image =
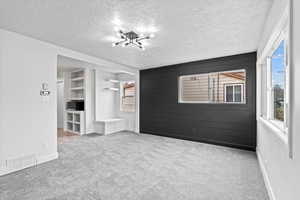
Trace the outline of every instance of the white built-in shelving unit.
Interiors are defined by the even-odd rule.
[[[113,79],[110,79],[106,80],[106,81],[113,84],[113,87],[107,87],[103,89],[108,90],[116,92],[119,91],[119,87],[116,87],[115,84],[119,84],[121,82],[119,80]]]
[[[70,94],[69,92],[70,96],[69,99],[72,100],[84,100],[85,92],[85,72],[83,69],[81,70],[72,71],[70,74]]]
[[[65,114],[66,114],[65,119],[65,130],[69,132],[75,133],[81,135],[85,134],[84,117],[84,111],[66,111]]]
[[[79,69],[81,70],[76,70],[66,73],[65,80],[65,102],[67,105],[67,102],[75,100],[81,101],[85,101],[85,94],[86,74],[85,69]],[[65,111],[65,115],[64,126],[65,131],[71,132],[77,134],[82,135],[86,133],[85,126],[85,110],[82,111],[66,109]]]

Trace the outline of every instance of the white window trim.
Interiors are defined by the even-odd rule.
[[[247,78],[247,71],[245,68],[241,67],[241,69],[224,71],[209,72],[197,73],[198,74],[180,75],[178,78],[178,103],[185,104],[246,104],[246,97],[242,97],[244,101],[240,102],[222,102],[204,101],[186,101],[182,100],[182,95],[183,91],[182,90],[182,86],[181,82],[182,78],[187,77],[193,77],[202,74],[209,74],[207,75],[214,73],[231,72],[238,72],[242,70],[244,70]],[[243,90],[243,92],[246,92],[247,79],[246,78]],[[209,89],[209,96],[211,92]]]
[[[244,103],[244,84],[238,83],[233,83],[231,84],[225,84],[224,87],[224,103]],[[232,86],[233,88],[233,102],[227,102],[226,98],[227,96],[227,87],[229,87]],[[241,86],[241,102],[236,102],[235,99],[235,86]]]
[[[257,78],[257,101],[258,99],[257,106],[258,110],[257,111],[257,120],[268,126],[271,130],[272,129],[276,136],[282,140],[285,144],[289,145],[289,155],[292,159],[292,148],[291,133],[289,129],[283,129],[282,126],[278,126],[275,120],[268,119],[269,107],[267,105],[267,118],[263,117],[262,113],[261,100],[261,87],[262,69],[265,65],[265,61],[270,62],[269,58],[275,43],[281,35],[282,37],[283,30],[287,31],[285,35],[287,39],[286,42],[289,47],[290,45],[289,41],[290,39],[289,26],[290,24],[289,19],[290,15],[289,13],[289,9],[286,9],[284,13],[280,19],[276,27],[274,28],[273,33],[267,43],[262,52],[258,57],[257,66],[257,73],[258,71]],[[289,90],[289,85],[290,67],[291,63],[289,61],[289,65],[286,70],[286,80],[287,86],[285,99],[287,103],[286,107],[286,111],[287,115],[285,119],[287,119],[285,124],[291,126],[288,118],[290,115],[290,110],[289,106],[288,106],[290,102],[289,97],[290,97]],[[288,60],[290,61],[291,52],[288,50]],[[268,98],[269,98],[267,94],[267,101],[270,102]],[[267,79],[267,83],[269,82]],[[266,64],[269,65],[269,63]],[[267,88],[268,90],[268,85]]]
[[[272,102],[274,98],[273,97],[274,94],[272,86],[272,70],[271,59],[273,54],[278,48],[282,41],[284,41],[285,47],[284,45],[285,51],[285,63],[286,63],[288,36],[286,27],[282,27],[284,28],[282,30],[270,49],[267,58],[267,105],[267,120],[269,120],[272,124],[278,128],[286,135],[287,135],[288,131],[288,125],[287,127],[288,117],[288,105],[289,99],[288,101],[289,93],[289,75],[288,71],[289,69],[289,65],[285,66],[285,75],[284,94],[284,120],[283,122],[279,120],[273,119],[274,115],[274,107]]]
[[[284,144],[288,144],[288,137],[286,137],[286,135],[282,130],[281,128],[280,128],[270,121],[262,117],[259,117],[259,121],[261,122],[273,131],[284,143]]]

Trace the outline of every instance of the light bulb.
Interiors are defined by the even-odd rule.
[[[123,24],[121,20],[117,17],[116,16],[112,22],[113,24],[117,26],[121,26]]]
[[[118,27],[114,27],[114,29],[117,33],[119,30],[119,28]]]
[[[155,33],[154,35],[153,33],[149,35],[150,38],[154,38],[155,37]]]

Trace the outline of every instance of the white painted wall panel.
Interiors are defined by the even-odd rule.
[[[0,84],[1,95],[0,102],[1,119],[0,124],[0,161],[8,160],[12,160],[25,157],[29,155],[33,155],[37,158],[52,155],[54,158],[57,153],[57,142],[56,127],[57,123],[56,108],[56,76],[57,52],[51,45],[32,39],[0,30]],[[49,97],[41,97],[40,94],[42,83],[47,83],[51,93]]]
[[[118,84],[107,81],[110,79],[116,79],[116,75],[112,73],[103,71],[101,70],[96,70],[95,83],[95,103],[96,111],[95,109],[96,115],[96,119],[97,121],[105,119],[115,118],[116,116],[116,112],[115,101],[118,92],[106,89],[104,88],[114,88],[118,87]]]
[[[260,41],[258,47],[258,55],[260,55],[261,54],[269,39],[277,23],[281,17],[287,5],[289,0],[273,0],[273,4],[270,10],[269,9],[269,14],[267,18],[267,20],[264,25],[264,27]]]
[[[61,83],[57,83],[57,127],[60,128],[64,128],[64,84],[62,81]]]
[[[294,200],[299,199],[300,195],[299,184],[300,186],[300,126],[299,122],[300,116],[300,61],[300,3],[298,0],[294,0],[294,39],[293,43],[294,47],[294,66],[292,67],[293,73],[291,94],[292,92],[292,104],[290,105],[293,112],[292,120],[294,122],[292,126],[293,134],[293,149],[294,155],[293,159],[289,159],[289,151],[288,144],[283,141],[273,130],[260,121],[258,124],[258,152],[262,159],[262,164],[266,170],[264,174],[268,177],[270,189],[273,194],[274,199],[279,200]],[[272,27],[275,27],[277,21],[285,9],[287,2],[282,0],[275,0],[273,7],[266,25],[266,29],[263,37],[265,41],[270,36]],[[262,52],[263,42],[258,52]]]

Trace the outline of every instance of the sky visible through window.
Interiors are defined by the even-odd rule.
[[[274,119],[282,121],[284,121],[284,98],[285,78],[285,45],[283,40],[275,51],[272,56],[271,67],[272,65],[272,81],[273,97],[274,115]]]
[[[279,87],[278,86],[283,89],[284,87],[284,75],[285,61],[284,54],[285,56],[284,41],[282,41],[279,46],[273,54],[272,57],[272,83],[273,87],[275,86]]]

